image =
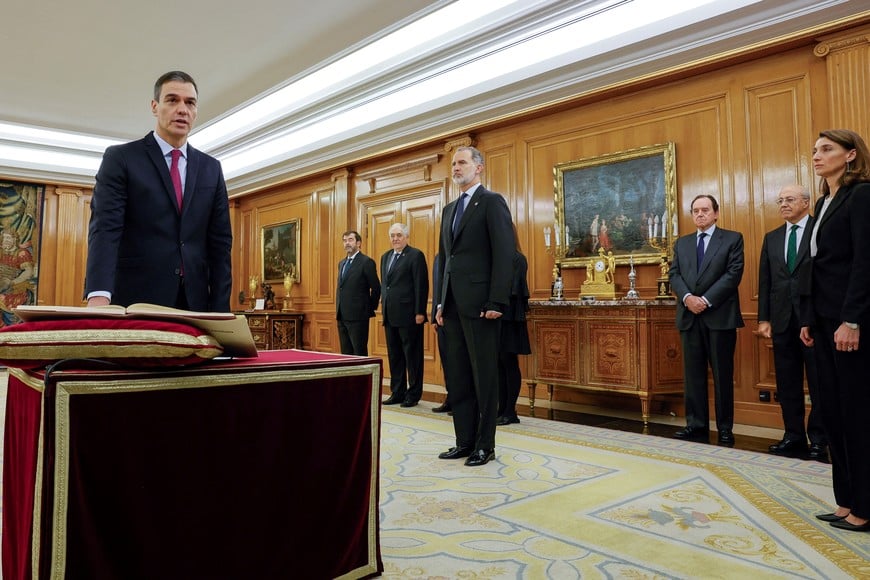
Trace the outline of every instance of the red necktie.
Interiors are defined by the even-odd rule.
[[[180,214],[182,207],[182,188],[181,177],[178,164],[182,152],[178,149],[173,149],[171,152],[171,160],[170,175],[175,190],[177,205]]]

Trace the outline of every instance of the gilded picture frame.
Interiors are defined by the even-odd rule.
[[[613,254],[617,264],[627,264],[631,259],[636,264],[659,263],[662,255],[672,256],[674,242],[678,236],[675,152],[674,143],[668,142],[554,165],[555,207],[555,245],[557,260],[561,267],[586,267],[590,257],[598,254],[600,247]]]
[[[291,271],[297,284],[301,279],[300,258],[301,220],[297,218],[289,221],[263,227],[261,231],[261,245],[262,277],[263,283],[274,283],[283,284],[285,274]]]

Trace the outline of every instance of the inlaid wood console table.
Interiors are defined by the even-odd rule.
[[[303,349],[303,344],[302,326],[304,321],[304,313],[273,311],[238,311],[234,314],[242,314],[246,316],[251,333],[258,350],[270,350]]]
[[[526,380],[528,384],[530,411],[534,413],[535,387],[539,382],[547,384],[549,400],[552,404],[554,385],[585,390],[637,395],[640,399],[644,424],[648,423],[651,399],[656,395],[683,393],[683,366],[679,332],[675,326],[675,300],[629,300],[623,299],[611,301],[530,301],[529,323],[533,338],[533,352],[531,356],[531,378]]]

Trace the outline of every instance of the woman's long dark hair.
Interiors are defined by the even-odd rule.
[[[855,132],[847,129],[831,129],[819,133],[819,138],[826,138],[838,144],[848,151],[855,150],[856,154],[855,159],[847,163],[847,170],[840,176],[838,185],[842,187],[857,182],[870,182],[870,151],[861,136]],[[830,192],[826,179],[821,177],[819,187],[822,195],[827,196]]]

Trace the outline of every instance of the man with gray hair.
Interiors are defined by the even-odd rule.
[[[805,426],[804,375],[807,382],[811,401],[818,401],[819,382],[813,349],[804,345],[800,339],[799,302],[799,283],[802,269],[810,266],[809,246],[810,236],[805,234],[812,231],[813,219],[809,214],[810,196],[806,188],[796,184],[783,187],[776,199],[780,214],[786,222],[765,235],[762,246],[759,267],[758,334],[772,340],[778,400],[781,407],[785,433],[781,441],[768,447],[771,453],[791,457],[806,457],[823,462],[828,460],[827,441],[818,409],[813,404]]]
[[[396,223],[390,227],[389,232],[392,248],[381,257],[381,291],[383,322],[388,354],[391,396],[383,402],[387,405],[399,404],[403,407],[414,407],[422,397],[423,383],[423,330],[427,317],[426,313],[429,289],[428,267],[423,252],[408,245],[409,229],[407,225]]]

